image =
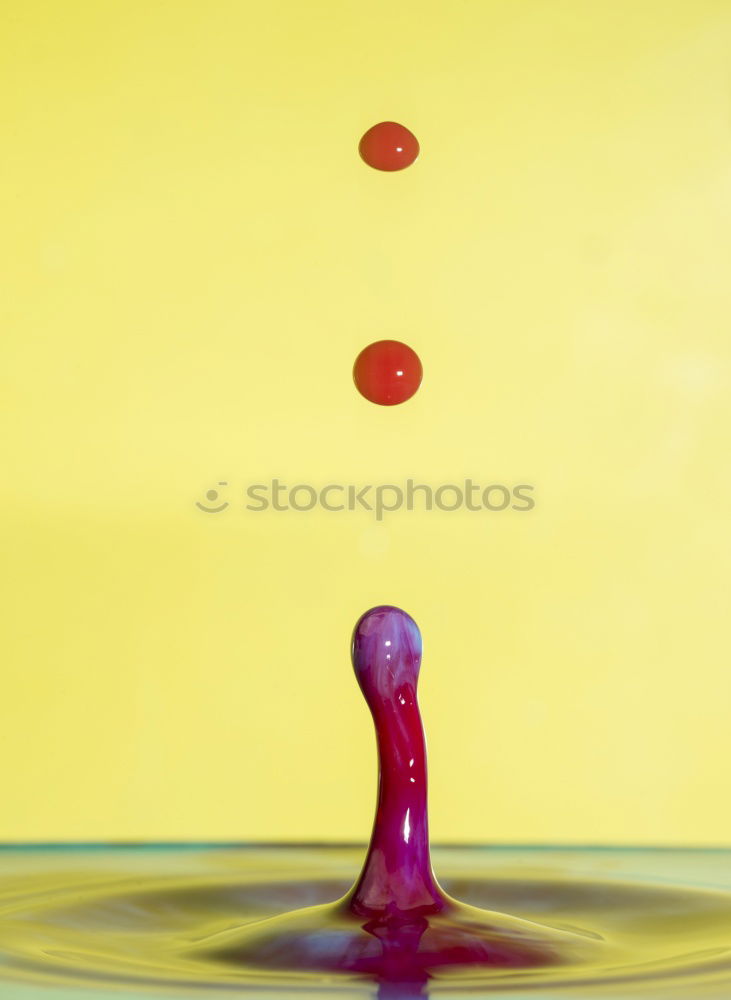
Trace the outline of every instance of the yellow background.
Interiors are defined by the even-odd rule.
[[[0,715],[0,839],[365,839],[373,816],[375,765],[370,719],[351,674],[347,645],[354,620],[373,603],[396,603],[415,615],[426,640],[420,692],[430,746],[431,829],[436,840],[729,843],[730,680],[728,623],[731,169],[728,0],[515,0],[107,3],[15,1],[4,5],[1,62],[2,384],[8,429],[2,445],[4,618]],[[491,482],[535,484],[536,509],[529,513],[399,513],[377,525],[368,513],[254,514],[243,509],[245,485],[273,477],[287,482]],[[403,407],[375,408],[355,393],[349,371],[360,348],[383,336],[406,340],[421,354],[426,374],[419,394]],[[372,171],[356,155],[360,134],[383,118],[405,122],[422,142],[419,162],[397,175]],[[194,506],[219,479],[229,481],[227,511],[207,516]]]

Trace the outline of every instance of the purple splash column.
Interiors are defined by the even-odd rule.
[[[424,734],[416,694],[422,647],[419,629],[411,617],[396,607],[378,606],[365,613],[355,625],[352,642],[352,659],[355,673],[374,720],[379,756],[379,782],[377,808],[369,849],[362,873],[345,900],[355,914],[372,917],[404,916],[415,917],[443,910],[448,905],[431,870],[428,835],[426,754]]]

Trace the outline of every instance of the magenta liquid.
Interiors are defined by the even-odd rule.
[[[439,855],[451,887],[478,906],[459,902],[441,888],[432,870],[428,841],[425,744],[416,696],[422,641],[413,619],[395,607],[377,607],[361,617],[352,636],[353,667],[375,723],[380,769],[377,808],[370,845],[359,877],[346,892],[357,859],[351,848],[272,845],[229,847],[92,846],[41,850],[0,846],[0,996],[31,1000],[59,995],[104,997],[232,995],[279,998],[377,995],[382,1000],[492,996],[513,999],[529,995],[604,1000],[729,1000],[731,991],[731,852],[694,851],[442,848]]]
[[[387,990],[389,984],[414,987],[418,996],[434,968],[452,966],[521,969],[550,966],[583,959],[598,943],[582,935],[458,903],[441,889],[433,873],[429,851],[425,738],[417,700],[417,685],[422,653],[420,630],[410,616],[396,607],[379,606],[365,613],[355,625],[352,642],[352,660],[356,676],[374,720],[379,754],[379,788],[374,826],[364,866],[352,889],[340,901],[303,909],[220,934],[205,944],[206,958],[247,966],[350,972],[374,978]]]

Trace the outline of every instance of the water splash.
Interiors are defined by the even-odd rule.
[[[423,647],[415,621],[398,608],[379,606],[364,614],[355,626],[352,645],[353,668],[374,720],[379,756],[378,799],[370,845],[360,875],[348,890],[356,860],[352,850],[251,848],[237,851],[159,850],[50,852],[0,849],[0,980],[6,980],[12,1000],[30,1000],[47,985],[83,986],[87,1000],[126,988],[208,993],[227,989],[279,998],[300,995],[414,997],[483,994],[513,996],[539,990],[547,997],[574,996],[691,998],[731,996],[731,852],[653,852],[441,851],[448,890],[441,888],[432,869],[428,834],[426,751],[416,692]]]
[[[596,937],[461,904],[440,889],[431,866],[428,833],[426,747],[416,691],[423,647],[419,630],[410,615],[395,607],[381,605],[365,613],[355,625],[352,642],[352,665],[374,721],[379,757],[379,789],[373,831],[363,870],[351,890],[340,901],[287,914],[262,923],[229,930],[204,943],[202,953],[210,961],[267,968],[353,973],[370,976],[381,984],[410,984],[417,996],[435,969],[452,966],[513,969],[540,968],[588,960],[601,944]]]

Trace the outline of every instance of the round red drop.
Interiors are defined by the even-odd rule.
[[[381,171],[397,171],[409,166],[415,161],[419,153],[419,144],[415,136],[404,126],[394,122],[381,122],[368,130],[360,139],[359,150],[362,159],[370,166]]]
[[[367,400],[380,405],[393,405],[402,403],[412,397],[418,389],[422,380],[423,371],[421,362],[417,354],[406,344],[393,340],[383,340],[371,344],[360,352],[354,364],[353,375],[357,389]]]

